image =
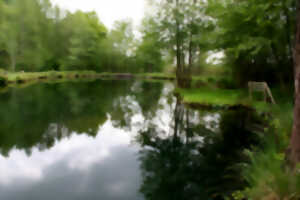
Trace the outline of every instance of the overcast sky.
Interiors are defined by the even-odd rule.
[[[131,18],[133,21],[135,26],[138,26],[143,17],[144,13],[145,5],[145,0],[50,0],[55,4],[62,8],[72,11],[75,11],[79,9],[83,11],[96,11],[101,20],[108,28],[112,28],[114,21],[118,20]]]

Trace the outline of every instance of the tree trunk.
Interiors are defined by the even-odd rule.
[[[181,66],[181,49],[179,32],[180,32],[179,22],[177,18],[176,16],[176,55],[177,63],[176,62],[177,71],[176,69],[177,74],[175,75],[180,76],[181,71],[182,73]],[[174,9],[178,9],[179,0],[176,0],[176,8]],[[177,13],[177,10],[176,11]]]
[[[183,44],[183,41],[181,37],[181,33],[180,22],[177,15],[179,15],[179,9],[180,5],[179,4],[179,0],[176,0],[175,3],[175,7],[174,14],[176,25],[175,23],[176,29],[175,37],[176,41],[176,62],[177,60],[176,67],[177,85],[182,88],[189,88],[191,84],[190,77],[190,76],[185,67],[185,56]]]
[[[281,90],[285,91],[283,90],[287,89],[285,87],[284,75],[282,71],[281,70],[285,64],[284,63],[280,57],[280,54],[277,49],[275,43],[272,42],[270,46],[271,46],[272,53],[275,61],[276,61],[277,74],[278,82],[279,80]]]
[[[288,155],[291,166],[293,169],[296,165],[296,164],[300,162],[300,92],[300,84],[299,86],[300,80],[300,9],[297,5],[297,20],[296,24],[297,30],[295,39],[294,58],[295,88],[295,97],[294,114],[294,118],[292,134],[291,136],[289,150],[289,155]],[[298,5],[299,5],[300,1],[300,0],[298,0]]]
[[[13,52],[10,56],[11,64],[11,71],[14,72],[15,72],[16,64],[16,57]]]
[[[190,34],[189,49],[189,60],[188,67],[190,72],[193,64],[193,44],[192,39],[193,41],[193,36],[191,32]]]
[[[176,26],[176,59],[177,61],[176,66],[176,70],[177,84],[181,87],[185,87],[184,80],[183,59],[185,58],[182,58],[182,42],[180,36],[180,22],[179,22],[177,17],[178,13],[177,14],[179,7],[179,0],[176,0],[175,14]]]
[[[285,32],[286,34],[286,38],[288,45],[288,53],[290,57],[289,61],[292,66],[293,63],[293,55],[292,57],[293,48],[291,36],[294,35],[290,33],[292,32],[291,25],[291,18],[289,14],[289,8],[288,6],[284,6],[284,14],[286,18],[285,26],[286,26]]]
[[[188,66],[190,72],[193,64],[193,56],[194,50],[193,35],[193,29],[194,21],[194,17],[193,14],[190,20],[191,24],[190,22],[190,28],[189,43],[189,61]],[[196,4],[196,0],[194,0],[193,2],[194,6]]]

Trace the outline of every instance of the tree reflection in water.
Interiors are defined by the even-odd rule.
[[[135,138],[141,146],[139,154],[141,169],[143,180],[140,189],[147,200],[206,199],[217,199],[234,191],[244,187],[245,183],[240,174],[240,163],[247,161],[242,151],[257,143],[256,139],[257,135],[250,130],[253,123],[257,123],[256,117],[251,111],[244,109],[233,111],[196,111],[186,108],[181,102],[179,98],[174,97],[171,89],[160,83],[101,81],[84,84],[67,83],[69,84],[40,85],[19,90],[15,89],[6,93],[0,94],[0,153],[7,157],[12,149],[25,150],[28,155],[35,146],[41,151],[48,149],[54,146],[56,142],[73,134],[85,134],[94,137],[99,133],[99,129],[106,121],[110,121],[113,126],[123,130],[139,130],[139,135]],[[142,117],[138,129],[134,126],[132,118],[138,115]],[[164,124],[164,117],[168,118],[171,124]]]
[[[4,93],[0,93],[0,153],[8,158],[10,151],[14,149],[24,150],[29,156],[34,147],[38,147],[40,151],[48,149],[54,146],[55,142],[74,134],[86,134],[93,137],[97,135],[100,127],[109,119],[115,127],[122,129],[130,129],[132,125],[130,120],[138,111],[136,107],[132,108],[133,103],[137,104],[141,109],[146,119],[153,115],[157,109],[158,100],[160,97],[163,84],[159,83],[155,83],[124,81],[99,80],[94,82],[84,83],[42,84],[20,89],[14,88],[10,89]]]
[[[173,129],[171,134],[167,134],[154,125],[150,126],[147,130],[141,132],[137,139],[144,148],[140,152],[140,157],[143,180],[140,190],[144,195],[147,200],[205,199],[222,199],[222,197],[244,187],[246,183],[242,178],[240,171],[241,163],[247,160],[242,151],[249,148],[253,145],[257,143],[257,135],[251,131],[249,127],[254,123],[258,123],[257,117],[250,111],[246,109],[242,109],[233,111],[221,111],[219,121],[212,128],[202,123],[193,122],[191,119],[195,119],[195,113],[182,105],[178,97],[174,111]],[[200,120],[206,119],[204,115],[200,116]]]

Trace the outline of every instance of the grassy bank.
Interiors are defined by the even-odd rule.
[[[37,72],[14,72],[0,71],[0,85],[2,86],[16,84],[34,83],[37,82],[70,81],[88,79],[134,79],[157,80],[174,80],[175,76],[170,74],[156,73],[133,74],[127,73],[98,73],[94,71],[59,71]]]
[[[182,97],[184,103],[193,107],[197,107],[218,108],[224,109],[229,108],[234,108],[238,106],[242,106],[250,108],[255,110],[261,113],[267,113],[273,118],[272,122],[278,132],[282,135],[288,136],[291,132],[291,130],[293,119],[293,99],[292,92],[282,92],[279,88],[272,89],[273,95],[277,103],[276,105],[262,101],[262,96],[253,95],[255,97],[251,100],[248,93],[247,89],[224,89],[208,87],[200,87],[202,88],[182,89],[178,88],[174,91]],[[288,137],[282,137],[281,140],[287,140]],[[284,141],[285,145],[287,145],[288,141]]]
[[[43,72],[13,72],[1,71],[0,73],[0,77],[7,82],[6,83],[6,84],[25,83],[35,81],[51,80],[68,79],[91,78],[93,77],[97,74],[96,73],[92,71],[72,71],[66,72],[68,71],[62,72],[53,71]]]
[[[199,88],[185,89],[177,88],[176,90],[183,98],[184,103],[191,104],[197,104],[195,103],[206,105],[217,105],[221,106],[241,104],[245,104],[246,96],[246,92],[242,90],[231,90],[212,88],[206,87],[203,87]]]
[[[248,91],[245,89],[224,89],[209,87],[204,86],[204,87],[188,89],[183,89],[177,88],[176,91],[182,98],[184,103],[190,105],[196,105],[210,107],[217,107],[226,108],[230,107],[239,106],[251,107],[257,109],[261,111],[268,111],[274,106],[259,100],[262,97],[257,98],[258,100],[251,100],[249,98]]]

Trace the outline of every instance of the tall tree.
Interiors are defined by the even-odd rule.
[[[297,1],[298,4],[297,11],[297,19],[296,24],[297,28],[295,40],[294,55],[294,67],[295,89],[295,98],[294,113],[294,117],[293,128],[291,137],[289,151],[290,149],[289,155],[289,159],[293,168],[294,167],[299,163],[300,163],[300,0]]]
[[[134,42],[133,25],[130,20],[123,20],[121,21],[116,21],[112,29],[108,34],[107,39],[104,43],[102,50],[101,48],[102,54],[102,61],[105,61],[106,66],[109,68],[107,71],[130,72],[133,65],[131,59],[134,54]]]
[[[75,14],[68,13],[66,17],[63,21],[65,32],[66,32],[65,36],[68,41],[68,48],[67,50],[68,54],[62,61],[63,69],[91,69],[96,70],[99,62],[98,62],[97,54],[99,49],[98,48],[101,42],[105,37],[107,31],[105,27],[99,20],[95,12],[85,13],[78,11]]]
[[[3,14],[2,12],[3,19],[1,24],[0,25],[0,38],[4,45],[6,50],[9,55],[10,61],[10,70],[15,71],[18,53],[18,33],[21,33],[20,28],[19,23],[18,25],[19,20],[17,16],[18,13],[16,7],[9,5],[5,4],[4,6],[3,4]]]
[[[176,72],[178,80],[179,86],[188,86],[184,80],[189,79],[189,73],[193,64],[195,59],[194,55],[197,51],[199,52],[198,46],[194,43],[199,40],[200,34],[199,30],[203,27],[207,26],[209,19],[205,17],[204,10],[205,6],[205,1],[199,0],[165,0],[157,3],[156,8],[157,12],[155,17],[158,24],[159,24],[161,35],[160,40],[164,43],[166,47],[172,50],[172,52],[176,59]]]
[[[154,20],[154,19],[150,17],[143,19],[142,26],[142,38],[140,42],[138,43],[136,51],[136,61],[140,69],[140,71],[145,72],[158,72],[162,70],[164,62],[163,63],[162,54],[162,46],[160,42],[159,41],[160,33],[158,30],[157,25]]]
[[[44,62],[49,53],[49,48],[45,47],[46,38],[49,30],[47,24],[49,24],[50,20],[47,16],[50,6],[49,0],[43,0],[39,1],[35,0],[28,0],[26,1],[17,0],[13,1],[8,1],[8,3],[2,3],[2,9],[0,27],[0,40],[2,41],[5,51],[8,53],[10,61],[10,70],[15,72],[17,65],[22,66],[18,69],[27,69],[33,71],[44,65]]]

